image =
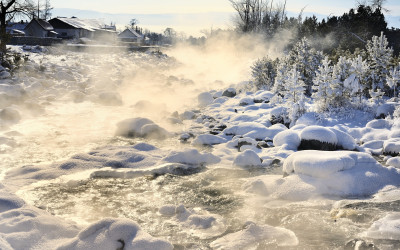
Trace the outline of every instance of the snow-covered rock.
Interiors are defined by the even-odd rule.
[[[390,128],[390,124],[387,120],[383,119],[377,119],[373,120],[367,123],[366,126],[367,128],[380,129]]]
[[[209,134],[201,134],[203,135],[199,135],[193,140],[192,145],[212,145],[224,143],[227,141],[226,139],[220,136],[213,135]]]
[[[370,155],[363,153],[347,151],[336,151],[330,152],[309,150],[311,151],[300,151],[292,154],[284,161],[283,170],[287,175],[295,174],[292,178],[293,183],[297,183],[299,180],[296,175],[303,179],[308,185],[312,185],[315,189],[312,193],[329,194],[347,196],[355,196],[372,195],[382,188],[387,185],[400,185],[400,172],[393,168],[386,168],[382,166]],[[291,178],[285,177],[286,181],[291,181]]]
[[[206,106],[214,102],[214,100],[213,95],[208,92],[204,92],[198,95],[198,102],[199,106]]]
[[[248,149],[243,152],[238,154],[234,160],[233,164],[240,167],[247,167],[256,166],[260,166],[262,165],[262,161],[258,155],[252,150]]]
[[[231,97],[235,97],[236,95],[236,90],[233,88],[229,88],[225,90],[222,94],[222,96]]]
[[[127,219],[104,219],[89,226],[83,230],[70,242],[62,245],[57,248],[61,250],[74,249],[78,250],[80,249],[84,250],[89,249],[107,250],[112,249],[152,249],[173,249],[173,245],[164,240],[158,239],[151,236],[142,230],[140,228],[135,222]]]
[[[254,102],[257,103],[269,102],[269,101],[274,95],[275,94],[269,91],[259,91],[261,92],[257,92],[254,97]]]
[[[392,103],[388,102],[388,103],[381,104],[377,109],[375,114],[377,118],[384,118],[388,116],[392,116],[396,108],[396,103]]]
[[[400,152],[400,138],[392,138],[394,139],[390,139],[384,142],[383,147],[383,152],[384,154],[393,155],[398,155]]]
[[[182,116],[180,116],[182,120],[190,120],[195,119],[196,115],[194,112],[190,111],[186,111],[182,114],[180,115]]]
[[[133,137],[147,137],[159,139],[163,139],[169,136],[169,133],[163,128],[153,122],[149,119],[145,118],[134,118],[130,119],[124,120],[117,124],[117,130],[115,134],[118,136]]]
[[[279,133],[274,137],[273,142],[274,146],[278,147],[280,146],[287,145],[287,147],[288,149],[297,150],[301,142],[301,140],[298,132],[293,130],[286,130]]]
[[[254,139],[263,139],[269,135],[270,135],[268,128],[265,126],[255,122],[244,122],[237,125],[226,128],[223,132],[226,135],[238,135],[250,137]]]
[[[393,157],[389,159],[388,159],[386,163],[387,165],[395,167],[400,169],[400,157]]]
[[[245,98],[240,99],[239,104],[240,106],[244,106],[252,104],[254,104],[254,102],[252,98],[248,97],[243,97]]]
[[[362,233],[362,236],[365,237],[374,239],[389,240],[393,240],[397,241],[400,240],[400,213],[396,212],[388,213],[385,217],[378,220],[373,223],[372,225],[366,232]]]
[[[198,150],[194,149],[189,149],[182,152],[174,152],[162,159],[167,162],[172,162],[185,164],[194,165],[205,165],[216,164],[220,162],[220,158],[210,153],[200,153]]]
[[[336,149],[336,145],[338,144],[338,140],[336,134],[328,128],[327,128],[320,126],[308,126],[300,132],[300,136],[301,142],[299,149],[305,150],[309,149],[322,150],[332,150]]]

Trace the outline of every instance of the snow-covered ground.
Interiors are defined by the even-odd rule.
[[[309,249],[350,248],[374,246],[380,249],[400,248],[400,155],[400,120],[388,115],[386,119],[374,119],[376,112],[393,112],[397,103],[388,103],[381,106],[371,103],[363,110],[349,110],[345,113],[306,113],[289,128],[275,121],[287,114],[287,109],[269,101],[275,96],[269,91],[253,91],[245,81],[247,75],[233,73],[248,66],[246,60],[217,62],[228,67],[210,65],[201,58],[188,58],[187,51],[169,51],[175,58],[155,53],[125,53],[102,54],[65,52],[57,49],[47,53],[27,53],[30,59],[12,77],[4,73],[0,85],[0,249],[268,249],[272,248]]]

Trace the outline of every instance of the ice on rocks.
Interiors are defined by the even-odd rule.
[[[182,152],[175,152],[171,153],[163,159],[164,161],[169,162],[186,164],[193,165],[206,165],[215,164],[219,163],[221,159],[217,156],[214,155],[210,153],[200,153],[198,150],[194,149],[188,149]]]
[[[160,127],[151,120],[146,118],[134,118],[130,119],[124,120],[117,124],[117,129],[116,134],[117,136],[134,137],[147,137],[159,139],[163,139],[169,136],[169,133],[165,129]]]
[[[128,219],[104,219],[89,226],[80,232],[77,237],[70,242],[62,245],[58,248],[59,250],[76,249],[76,250],[97,249],[101,250],[118,249],[173,249],[173,246],[167,241],[155,238],[142,230],[140,228],[136,223]]]
[[[231,250],[238,249],[251,249],[256,248],[257,244],[262,241],[271,241],[275,242],[279,246],[284,247],[290,246],[294,246],[298,245],[298,240],[295,234],[291,231],[287,229],[279,227],[274,227],[267,225],[262,225],[260,226],[253,223],[249,223],[246,228],[240,231],[233,233],[228,234],[216,240],[211,243],[211,247],[214,249],[227,249]]]

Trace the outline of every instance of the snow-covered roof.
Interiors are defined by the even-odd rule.
[[[106,26],[101,20],[95,19],[86,19],[72,18],[68,18],[60,17],[56,19],[58,19],[78,29],[84,29],[90,31],[94,31],[100,29],[101,29]]]
[[[53,26],[48,22],[44,20],[40,19],[35,19],[36,22],[37,20],[37,22],[43,29],[47,31],[51,31],[54,30]]]
[[[133,29],[128,28],[126,29],[118,35],[121,38],[140,38],[144,37]]]

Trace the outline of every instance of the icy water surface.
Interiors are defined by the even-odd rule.
[[[253,169],[252,171],[236,170],[215,167],[211,169],[203,169],[198,172],[184,173],[177,175],[168,174],[159,176],[147,176],[131,179],[107,178],[93,178],[72,183],[50,183],[40,186],[28,191],[34,205],[55,215],[74,220],[80,223],[90,223],[106,217],[123,217],[130,218],[138,223],[151,235],[168,239],[178,249],[209,249],[211,242],[224,235],[242,230],[249,221],[275,226],[283,227],[293,231],[299,239],[299,245],[294,247],[283,246],[279,247],[275,241],[264,241],[258,242],[254,245],[255,249],[354,249],[354,245],[359,239],[358,235],[367,229],[373,222],[382,217],[387,212],[399,212],[400,201],[384,202],[379,203],[366,200],[348,200],[345,205],[335,208],[332,200],[321,200],[305,202],[295,202],[291,203],[277,200],[254,200],[243,194],[240,190],[245,178],[265,174],[273,174],[278,170]],[[177,206],[182,205],[193,214],[206,215],[212,214],[216,219],[212,228],[204,229],[189,225],[181,218],[171,217],[161,214],[159,210],[162,206],[171,205]],[[364,242],[366,249],[377,249],[373,246],[385,249],[394,249],[400,247],[400,243],[396,241],[371,240]]]

